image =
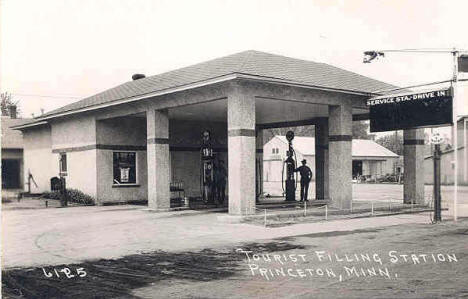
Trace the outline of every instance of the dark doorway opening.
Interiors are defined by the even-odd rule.
[[[357,178],[357,177],[362,175],[362,161],[358,160],[353,160],[352,163],[352,175],[353,179]]]
[[[12,159],[2,159],[2,188],[5,189],[16,189],[21,187],[20,184],[20,160]]]

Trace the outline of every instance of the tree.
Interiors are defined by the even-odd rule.
[[[263,139],[264,144],[271,140],[273,137],[277,135],[282,136],[286,135],[286,132],[290,131],[290,130],[294,132],[296,136],[315,137],[315,126],[311,125],[307,125],[309,126],[286,127],[280,128],[273,128],[264,130],[264,134]]]
[[[263,140],[264,144],[270,140],[277,135],[282,136],[286,135],[286,132],[290,130],[294,132],[296,136],[315,137],[315,125],[308,125],[306,126],[288,127],[268,129],[264,130],[264,138]],[[353,125],[352,130],[354,140],[355,139],[372,139],[372,135],[368,134],[369,125],[367,121],[353,121]]]
[[[12,99],[11,93],[5,92],[4,92],[0,94],[1,100],[1,115],[4,116],[10,116],[10,107],[12,106],[16,106],[17,108],[17,114],[18,116],[20,111],[19,108],[19,101],[14,102]]]
[[[403,136],[399,134],[398,133],[396,137],[395,134],[390,134],[378,138],[376,141],[379,144],[393,152],[399,155],[403,155]]]
[[[371,136],[373,135],[369,135],[368,133],[369,123],[368,125],[367,121],[353,121],[352,127],[352,131],[353,139],[371,139]]]

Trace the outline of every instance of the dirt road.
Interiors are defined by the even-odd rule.
[[[468,219],[455,223],[446,223],[435,225],[420,223],[305,234],[296,236],[273,238],[255,242],[243,242],[233,245],[179,252],[156,251],[151,253],[130,255],[111,260],[99,260],[83,263],[59,265],[48,267],[9,270],[3,272],[3,295],[20,296],[28,298],[233,298],[443,298],[468,297]],[[67,278],[68,270],[73,277]]]

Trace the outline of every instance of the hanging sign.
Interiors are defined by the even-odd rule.
[[[440,89],[422,92],[381,96],[367,100],[367,105],[370,111],[369,115],[370,119],[370,132],[390,131],[395,130],[444,125],[451,125],[453,116],[452,113],[452,94],[451,89]]]

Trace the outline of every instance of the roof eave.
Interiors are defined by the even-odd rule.
[[[39,121],[37,122],[26,124],[14,126],[9,127],[14,130],[19,130],[26,129],[32,127],[40,126],[41,125],[45,125],[49,123],[46,121]]]
[[[241,73],[233,73],[214,78],[189,84],[141,95],[92,106],[86,107],[79,109],[68,111],[37,118],[39,122],[12,127],[14,129],[24,129],[40,125],[46,124],[46,121],[51,119],[94,110],[105,108],[122,104],[164,95],[209,85],[237,79],[244,79],[269,83],[280,84],[289,86],[305,88],[317,90],[327,91],[365,96],[374,96],[378,94],[368,92],[364,92],[349,90],[329,88],[317,86],[291,81],[276,78],[266,77]]]

